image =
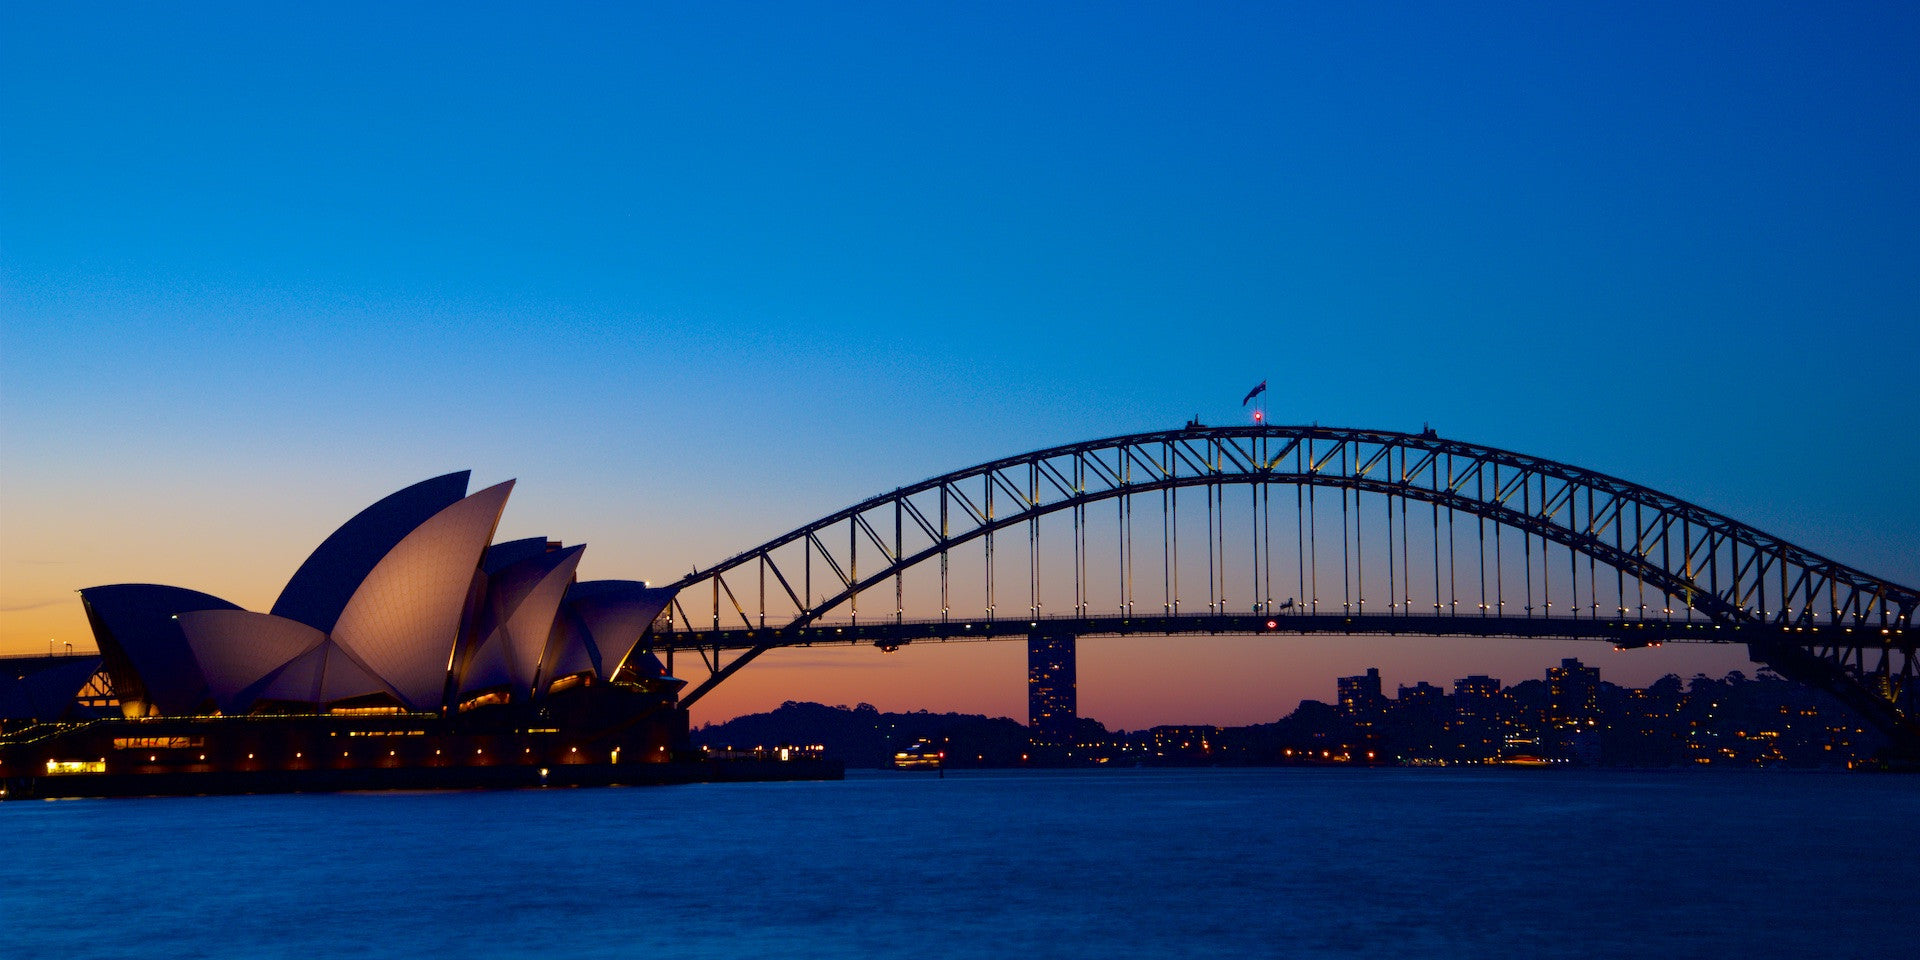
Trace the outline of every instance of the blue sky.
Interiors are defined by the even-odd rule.
[[[1583,5],[814,5],[9,5],[0,11],[0,616],[0,649],[35,649],[48,633],[86,635],[69,589],[118,579],[182,582],[260,609],[312,545],[360,506],[408,482],[455,468],[522,480],[502,532],[590,541],[583,574],[669,579],[875,492],[999,455],[1137,429],[1237,419],[1246,387],[1269,379],[1273,420],[1418,429],[1557,458],[1662,488],[1884,576],[1920,583],[1914,445],[1920,315],[1920,12],[1904,4],[1605,4]]]

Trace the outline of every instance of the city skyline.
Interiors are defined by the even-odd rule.
[[[1510,665],[1529,663],[1558,650],[1564,659],[1608,648],[1592,640],[1279,634],[1259,636],[1088,636],[1079,641],[1092,647],[1090,683],[1082,688],[1067,668],[1067,704],[1089,693],[1093,711],[1142,727],[1184,722],[1228,726],[1262,722],[1318,669],[1343,670],[1386,652],[1397,670],[1474,670],[1460,658],[1457,645],[1481,649],[1498,646],[1528,653],[1505,660]],[[988,674],[989,693],[983,700],[978,690],[961,690],[957,701],[942,684],[962,656],[974,667],[1020,656],[1025,634],[1015,631],[1005,641],[985,645],[1006,648],[991,658],[980,653],[977,643],[951,644],[952,657],[935,652],[951,645],[927,640],[884,652],[867,645],[829,645],[772,651],[769,659],[799,653],[799,663],[762,666],[717,689],[713,699],[723,706],[700,711],[701,716],[724,718],[825,691],[838,691],[842,699],[877,700],[893,710],[1012,702],[1022,697],[1003,674]],[[1614,651],[1624,676],[1642,684],[1669,674],[1715,673],[1749,665],[1740,646],[1684,643]],[[1192,715],[1197,690],[1210,696],[1223,691],[1240,704],[1232,712]],[[705,675],[692,653],[682,650],[682,674],[697,682]],[[534,543],[557,549],[560,542],[541,536],[506,546]],[[1158,665],[1144,675],[1137,669],[1145,662]],[[1031,692],[1032,673],[1022,688]]]
[[[1854,712],[1813,688],[1795,684],[1763,668],[1750,672],[1733,671],[1721,676],[1667,674],[1647,685],[1620,685],[1604,677],[1601,668],[1572,656],[1529,678],[1491,678],[1480,673],[1432,684],[1430,678],[1410,684],[1387,685],[1375,665],[1358,675],[1324,679],[1332,695],[1307,698],[1270,719],[1248,724],[1156,724],[1135,729],[1108,723],[1097,716],[1080,716],[1070,730],[1048,730],[1048,719],[1023,722],[1014,717],[929,710],[882,710],[869,703],[832,705],[810,701],[787,701],[774,710],[701,726],[698,737],[707,748],[773,750],[777,745],[821,738],[832,724],[820,724],[821,710],[895,718],[987,720],[1000,726],[1002,754],[990,766],[1011,766],[1016,754],[1021,766],[1092,762],[1095,756],[1067,753],[1074,747],[1093,747],[1085,738],[1100,732],[1139,737],[1174,732],[1202,735],[1284,724],[1293,720],[1357,722],[1359,733],[1395,712],[1441,712],[1435,719],[1452,729],[1456,722],[1473,722],[1482,707],[1494,707],[1505,719],[1554,726],[1575,734],[1608,732],[1604,729],[1582,732],[1587,720],[1618,720],[1600,715],[1608,708],[1620,708],[1619,703],[1604,703],[1603,692],[1628,701],[1643,701],[1655,693],[1695,699],[1699,708],[1695,720],[1746,722],[1773,720],[1768,716],[1753,716],[1750,709],[1735,716],[1718,715],[1715,691],[1757,682],[1774,686],[1774,695],[1791,700],[1791,710],[1778,710],[1780,703],[1767,703],[1782,716],[1807,716],[1844,735],[1852,755],[1815,757],[1831,764],[1867,759],[1881,745],[1877,735]],[[1466,762],[1495,762],[1508,754],[1540,759],[1543,744],[1531,737],[1504,742],[1490,730],[1482,730],[1482,755],[1465,756]],[[1779,732],[1754,735],[1730,726],[1704,735],[1715,740],[1715,756],[1723,743],[1765,749]],[[910,737],[921,737],[927,730],[900,731],[890,726],[891,739],[885,739],[885,754],[890,755]],[[1361,759],[1366,748],[1347,740],[1331,757],[1344,763]],[[795,718],[770,731],[765,722],[796,711],[813,713],[812,724]],[[1199,739],[1163,756],[1187,755],[1188,760],[1205,760]],[[727,741],[719,732],[757,729],[761,739]],[[1228,762],[1281,762],[1286,755],[1253,756],[1243,754]],[[1384,765],[1400,760],[1430,760],[1431,756],[1370,756]],[[1006,752],[1006,733],[1018,732],[1018,747]],[[848,745],[830,742],[825,748],[831,756]],[[1508,703],[1523,694],[1529,705]],[[1497,727],[1501,716],[1483,716]],[[1529,709],[1541,711],[1535,716],[1520,716]],[[1716,758],[1687,762],[1715,762]]]
[[[1920,16],[1908,7],[1396,11],[1278,7],[863,10],[830,7],[468,12],[347,7],[333,14],[234,7],[0,12],[0,118],[16,147],[0,155],[0,654],[87,644],[78,588],[114,582],[181,583],[263,610],[312,544],[375,495],[453,469],[526,482],[498,536],[591,541],[580,577],[670,581],[865,497],[963,466],[1058,443],[1247,416],[1239,398],[1264,379],[1271,421],[1418,430],[1596,468],[1692,501],[1874,574],[1920,584],[1920,506],[1911,495],[1920,281],[1916,42]],[[1745,669],[1742,651],[1670,646],[1615,654],[1590,643],[1365,638],[1089,638],[1078,658],[1081,712],[1126,724],[1246,722],[1329,676],[1528,675],[1572,655],[1626,678]],[[1001,643],[773,651],[695,708],[698,723],[792,699],[1023,715],[1025,650]]]

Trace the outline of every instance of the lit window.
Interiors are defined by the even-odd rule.
[[[81,774],[86,773],[103,773],[107,770],[104,759],[93,761],[67,760],[48,760],[46,764],[47,775]]]

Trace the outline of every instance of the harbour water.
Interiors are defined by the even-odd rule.
[[[1263,769],[1065,772],[849,772],[847,781],[662,787],[92,800],[0,804],[0,955],[11,959],[95,957],[1225,957],[1910,957],[1920,778],[1809,772]]]

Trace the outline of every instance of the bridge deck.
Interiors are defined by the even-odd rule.
[[[1673,642],[1726,643],[1783,642],[1809,647],[1842,643],[1863,647],[1910,648],[1914,642],[1902,628],[1712,624],[1700,621],[1599,619],[1564,617],[1411,616],[1374,614],[1319,614],[1287,612],[1274,615],[1223,614],[920,620],[892,620],[838,623],[779,628],[665,629],[654,634],[655,649],[741,650],[762,647],[862,644],[890,647],[918,641],[1011,640],[1035,634],[1104,635],[1194,635],[1321,634],[1548,638],[1604,641],[1625,648]]]

